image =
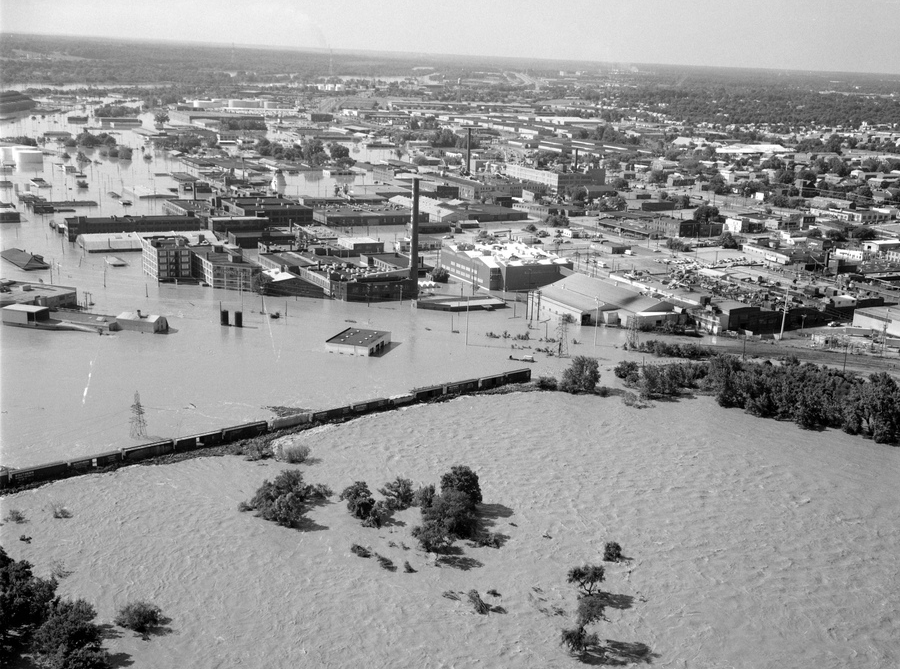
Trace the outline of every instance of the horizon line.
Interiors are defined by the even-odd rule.
[[[858,70],[804,69],[778,68],[726,65],[703,65],[680,63],[654,63],[631,60],[611,61],[537,57],[531,59],[521,56],[511,56],[412,51],[396,51],[344,48],[333,48],[281,45],[270,45],[229,42],[190,41],[160,38],[140,37],[112,37],[105,35],[74,35],[63,33],[19,32],[8,32],[0,30],[0,39],[4,35],[52,37],[80,40],[93,40],[107,42],[132,42],[156,44],[178,44],[186,47],[195,46],[199,47],[257,49],[272,51],[301,51],[328,54],[368,54],[401,59],[422,56],[437,58],[496,59],[518,61],[531,60],[536,62],[615,66],[624,65],[651,67],[667,67],[723,70],[771,72],[805,74],[820,74],[863,75],[873,77],[887,77],[900,79],[900,73],[862,71]]]

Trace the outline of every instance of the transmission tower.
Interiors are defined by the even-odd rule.
[[[132,416],[130,420],[130,434],[133,439],[142,439],[147,437],[146,428],[145,411],[142,405],[137,390],[134,395],[134,402],[131,407]]]
[[[558,357],[564,358],[569,356],[568,343],[567,339],[568,331],[568,321],[565,317],[561,317],[557,327],[558,349]]]
[[[637,350],[639,346],[637,316],[630,316],[626,336],[625,346],[627,350]]]

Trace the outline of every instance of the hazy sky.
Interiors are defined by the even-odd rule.
[[[613,0],[364,0],[0,0],[0,32],[88,35],[299,47],[535,57],[599,61],[899,73],[900,0]]]

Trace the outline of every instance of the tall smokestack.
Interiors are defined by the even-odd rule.
[[[468,174],[471,174],[471,166],[470,168],[471,160],[471,137],[472,129],[470,126],[467,130],[466,158],[466,170]]]
[[[419,179],[413,178],[412,205],[412,213],[410,243],[410,261],[409,280],[411,284],[412,292],[412,299],[417,298],[418,276],[418,240],[419,226],[418,222],[419,214]]]
[[[578,163],[579,151],[576,147],[574,150],[574,162],[573,171],[577,172],[578,168]]]

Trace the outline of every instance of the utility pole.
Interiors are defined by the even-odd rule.
[[[468,346],[469,323],[469,307],[470,297],[467,296],[466,319],[465,345]]]
[[[780,342],[783,338],[783,335],[785,327],[786,317],[788,306],[788,301],[789,293],[786,287],[785,300],[783,310],[783,315],[779,340]]]

